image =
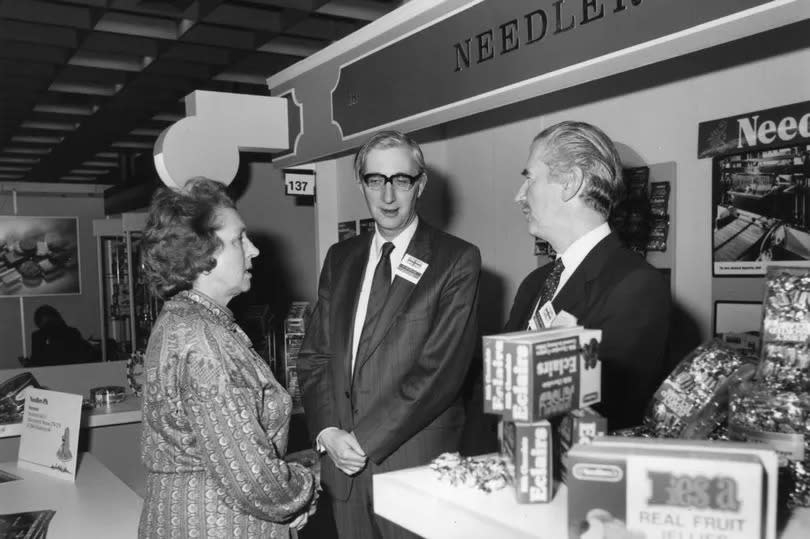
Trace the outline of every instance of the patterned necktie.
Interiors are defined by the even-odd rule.
[[[560,280],[560,276],[564,269],[564,265],[561,257],[558,257],[555,261],[552,269],[547,276],[543,286],[542,291],[537,304],[537,309],[533,316],[534,322],[537,328],[541,328],[545,327],[541,315],[541,310],[546,303],[552,300]]]
[[[375,328],[377,320],[384,304],[391,284],[391,273],[390,254],[394,248],[394,244],[390,242],[383,243],[380,259],[377,264],[373,277],[365,318],[355,360],[364,357],[368,345]]]

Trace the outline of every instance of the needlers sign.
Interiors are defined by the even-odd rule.
[[[810,143],[810,101],[797,103],[712,121],[700,123],[699,130],[698,158],[714,157],[720,155],[760,150],[806,142]]]
[[[484,0],[417,31],[393,43],[340,66],[338,82],[332,93],[332,120],[340,129],[344,139],[364,136],[378,129],[404,119],[418,117],[483,94],[526,83],[562,69],[701,25],[775,0]]]

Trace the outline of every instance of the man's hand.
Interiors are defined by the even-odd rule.
[[[337,468],[347,475],[353,475],[357,473],[365,467],[367,460],[367,456],[360,446],[354,434],[335,428],[324,430],[320,437],[320,443],[326,449],[327,453]]]

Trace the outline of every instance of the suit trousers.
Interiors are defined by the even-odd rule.
[[[419,536],[375,514],[373,506],[372,475],[375,465],[371,463],[355,478],[349,498],[345,501],[333,500],[333,511],[339,539],[419,539]]]

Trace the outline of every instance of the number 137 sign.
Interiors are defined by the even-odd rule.
[[[315,196],[315,172],[311,170],[301,169],[286,169],[284,172],[285,194],[295,196]]]

